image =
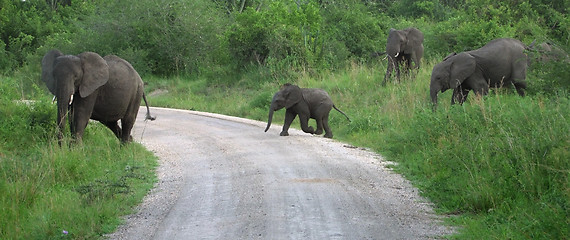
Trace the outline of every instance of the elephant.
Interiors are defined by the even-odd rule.
[[[45,54],[41,62],[42,68],[42,80],[57,101],[57,119],[59,144],[61,145],[65,121],[69,117],[70,132],[75,141],[81,142],[83,133],[90,119],[98,121],[108,127],[123,144],[132,141],[131,132],[140,106],[141,98],[144,99],[147,109],[146,120],[155,120],[150,114],[147,101],[143,91],[143,84],[142,80],[134,68],[125,60],[113,55],[103,57],[93,52],[84,52],[78,55],[65,55],[58,50],[52,50]],[[122,130],[118,124],[118,120],[121,120]]]
[[[333,137],[328,121],[330,110],[333,108],[342,114],[350,121],[349,117],[343,112],[336,107],[327,92],[322,89],[310,88],[300,88],[299,86],[287,83],[274,95],[270,106],[267,126],[265,132],[270,128],[274,112],[283,108],[286,108],[286,112],[284,124],[280,136],[288,136],[288,130],[291,124],[297,115],[299,116],[301,127],[304,132],[318,135],[322,134],[324,129],[325,133],[324,137],[329,138]],[[312,126],[308,126],[309,118],[316,119],[317,127],[316,132]]]
[[[420,69],[420,63],[424,50],[423,43],[424,37],[422,32],[416,28],[411,27],[403,30],[390,29],[386,45],[386,53],[388,60],[387,70],[382,85],[385,85],[393,70],[396,70],[396,75],[398,82],[400,79],[400,66],[404,64],[404,71],[407,71],[412,68],[411,63],[413,61],[416,69]]]
[[[553,62],[557,62],[570,63],[570,56],[565,51],[565,50],[558,46],[550,42],[543,42],[536,47],[536,52],[539,54],[535,54],[536,60],[543,63]]]
[[[526,83],[525,81],[528,64],[528,59],[524,51],[529,48],[519,40],[508,38],[494,39],[479,49],[458,53],[453,53],[444,58],[444,60],[434,66],[431,77],[430,90],[430,94],[433,105],[433,111],[437,106],[437,96],[440,91],[443,92],[449,89],[453,89],[451,104],[458,102],[462,104],[466,99],[470,90],[472,90],[479,95],[487,95],[490,87],[500,87],[513,85],[520,96],[525,96]]]

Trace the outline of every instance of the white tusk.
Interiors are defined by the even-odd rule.
[[[54,95],[52,100],[52,104],[55,103],[56,99],[56,96]]]
[[[398,57],[399,56],[399,52],[397,53],[396,53],[395,57]]]
[[[70,97],[69,105],[72,105],[74,95],[72,94]]]

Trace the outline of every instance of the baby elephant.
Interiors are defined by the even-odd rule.
[[[321,89],[307,88],[303,88],[287,83],[274,95],[269,112],[268,123],[265,132],[270,128],[274,111],[284,108],[286,108],[286,114],[281,136],[288,136],[288,130],[292,122],[298,114],[299,115],[301,127],[304,132],[319,135],[323,133],[323,127],[325,132],[324,137],[330,138],[334,137],[328,123],[329,113],[333,107],[342,114],[350,121],[347,115],[335,106],[327,92]],[[309,118],[315,119],[317,123],[317,127],[316,132],[312,127],[308,126],[308,122]]]

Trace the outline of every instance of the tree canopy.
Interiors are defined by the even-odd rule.
[[[413,26],[424,32],[426,56],[445,56],[448,52],[469,50],[480,47],[490,40],[501,37],[512,37],[529,44],[535,40],[553,42],[568,51],[570,21],[566,14],[570,7],[568,1],[542,0],[501,1],[481,0],[295,0],[266,1],[262,0],[186,0],[163,2],[148,0],[102,1],[58,0],[32,0],[22,1],[0,0],[0,73],[9,73],[31,61],[35,61],[49,49],[56,48],[70,54],[77,54],[83,51],[95,51],[102,55],[111,54],[119,55],[128,60],[143,74],[171,75],[176,74],[197,74],[218,70],[224,72],[239,71],[252,65],[271,66],[286,66],[290,68],[317,69],[339,67],[350,61],[369,61],[372,52],[383,51],[390,27],[400,29]]]

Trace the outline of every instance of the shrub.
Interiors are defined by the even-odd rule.
[[[325,28],[326,40],[323,46],[330,51],[325,53],[330,57],[326,60],[336,65],[352,58],[357,59],[368,59],[373,52],[382,51],[385,47],[386,38],[388,31],[391,27],[390,22],[384,15],[377,17],[373,16],[362,4],[349,1],[345,1],[335,4],[328,5],[323,12],[325,20]],[[348,50],[348,55],[344,52]]]
[[[291,66],[311,66],[320,53],[323,39],[320,33],[322,22],[318,7],[311,1],[303,3],[288,1],[274,1],[266,7],[260,10],[249,8],[240,13],[235,13],[235,23],[225,32],[225,41],[230,52],[236,61],[238,66],[242,68],[250,64],[265,65],[270,58],[273,63],[278,63],[282,61],[289,61]],[[290,57],[296,59],[291,62]]]

